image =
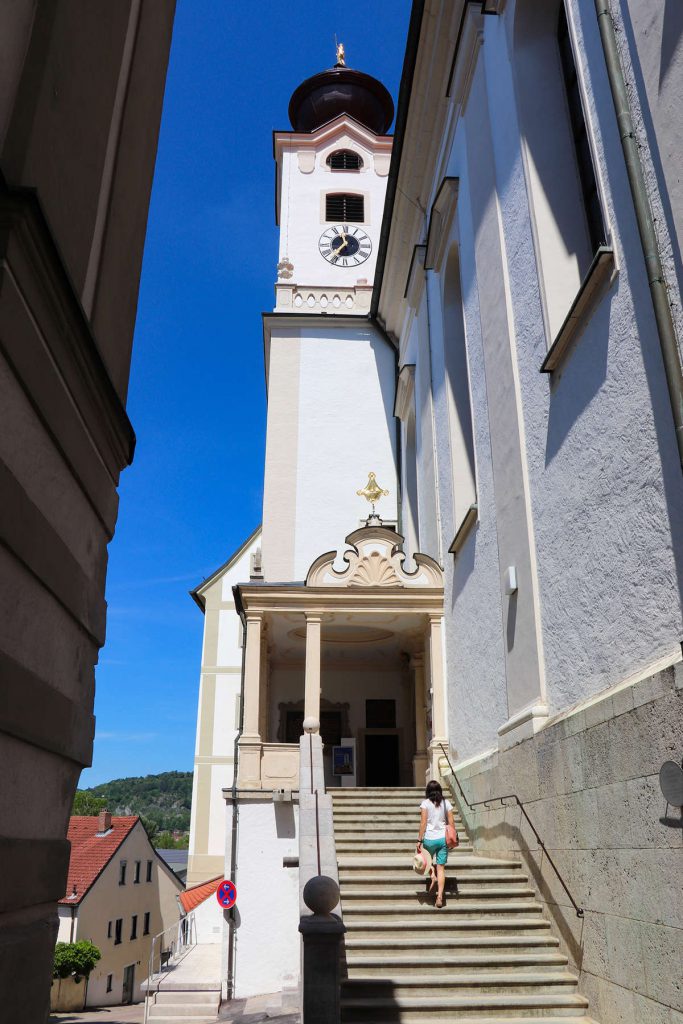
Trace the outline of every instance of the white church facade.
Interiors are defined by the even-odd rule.
[[[280,249],[274,311],[263,315],[268,411],[262,525],[218,572],[193,592],[206,617],[188,884],[224,873],[238,885],[238,913],[225,921],[224,982],[233,996],[297,988],[299,981],[299,739],[306,719],[322,737],[325,788],[404,789],[434,777],[462,785],[462,810],[476,855],[521,858],[596,1021],[682,1020],[676,986],[683,912],[677,878],[680,835],[656,781],[662,763],[681,760],[683,522],[680,233],[683,211],[677,168],[683,155],[677,103],[683,98],[683,21],[664,3],[657,14],[642,0],[487,0],[482,4],[426,0],[413,8],[393,138],[393,103],[379,82],[341,64],[302,83],[289,104],[293,130],[274,135]],[[578,919],[518,816],[494,798],[512,793],[523,800],[582,910]]]

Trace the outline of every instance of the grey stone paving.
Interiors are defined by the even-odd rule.
[[[90,1008],[82,1012],[51,1013],[48,1024],[142,1024],[144,1016],[144,1002],[131,1005],[123,1006],[112,1006],[101,1008]]]

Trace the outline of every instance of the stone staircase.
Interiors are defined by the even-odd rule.
[[[342,990],[342,1021],[346,1024],[378,1024],[385,1021],[406,1024],[509,1024],[513,1021],[540,1024],[593,1024],[585,1015],[588,1003],[577,991],[577,979],[568,969],[567,962],[518,861],[475,856],[458,815],[456,819],[461,845],[449,855],[444,909],[434,909],[434,896],[426,894],[424,881],[411,870],[410,862],[418,834],[421,788],[377,789],[331,789],[343,919],[346,927]]]
[[[148,1011],[149,1024],[209,1024],[216,1021],[218,1015],[220,1002],[220,991],[203,991],[199,990],[189,991],[161,989],[150,995],[150,1003]]]

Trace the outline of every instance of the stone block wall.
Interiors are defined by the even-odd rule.
[[[477,852],[495,856],[521,856],[571,964],[580,976],[580,989],[590,1000],[589,1015],[604,1024],[681,1024],[683,1020],[683,838],[681,809],[666,806],[657,777],[664,760],[680,762],[683,755],[683,664],[678,664],[631,685],[606,692],[602,697],[554,719],[535,736],[503,752],[494,752],[457,770],[458,778],[470,803],[516,792],[584,916],[579,919],[518,807],[462,810]]]

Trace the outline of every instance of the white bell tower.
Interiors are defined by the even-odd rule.
[[[396,370],[395,349],[369,315],[393,139],[386,134],[393,119],[393,101],[382,84],[370,76],[346,67],[339,53],[337,65],[303,82],[293,93],[288,109],[293,131],[275,132],[276,202],[280,241],[275,311],[264,315],[264,338],[268,400],[262,546],[263,572],[266,582],[301,581],[318,555],[330,550],[367,518],[367,503],[358,493],[373,471],[380,486],[390,492],[383,502],[382,515],[395,523],[397,512],[396,425],[393,415]]]
[[[289,111],[294,131],[274,133],[274,152],[277,170],[276,205],[280,238],[275,310],[279,311],[329,313],[365,312],[369,310],[393,139],[385,134],[393,118],[393,104],[387,91],[376,79],[338,63],[334,67],[305,81],[292,96]]]

